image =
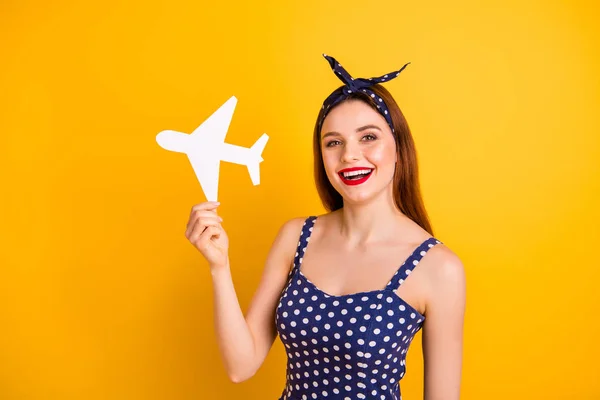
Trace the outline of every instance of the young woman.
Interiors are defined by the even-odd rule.
[[[325,100],[316,122],[314,133],[315,178],[319,194],[328,214],[293,219],[282,225],[268,255],[261,282],[244,317],[231,278],[228,254],[228,239],[216,211],[219,203],[204,202],[193,207],[187,226],[186,237],[208,260],[213,279],[215,328],[225,368],[232,382],[241,382],[253,376],[263,362],[277,335],[284,344],[288,359],[285,387],[279,399],[368,399],[401,400],[399,382],[404,375],[406,354],[415,334],[423,327],[424,400],[459,400],[462,360],[463,324],[465,308],[465,277],[462,262],[448,247],[434,237],[420,194],[415,146],[407,122],[391,95],[380,83],[394,78],[406,67],[378,78],[352,78],[335,59],[325,55],[335,73],[344,83]]]

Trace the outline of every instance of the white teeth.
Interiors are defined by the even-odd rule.
[[[367,174],[373,170],[369,169],[362,169],[364,170],[359,170],[347,172],[343,172],[343,176],[346,178],[353,176],[364,174]]]

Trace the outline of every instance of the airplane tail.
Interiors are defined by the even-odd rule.
[[[267,134],[263,134],[252,146],[250,149],[250,152],[255,160],[247,164],[247,166],[253,185],[260,185],[260,180],[259,165],[263,160],[262,153],[269,138]]]

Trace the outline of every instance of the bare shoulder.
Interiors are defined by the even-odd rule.
[[[297,217],[288,220],[284,222],[280,228],[278,235],[288,236],[292,236],[297,234],[299,235],[303,225],[305,224],[306,217]]]
[[[465,288],[466,282],[465,269],[462,261],[459,256],[443,243],[439,243],[429,250],[421,262],[422,273],[425,278],[427,288],[429,304],[454,299],[463,299],[465,295]]]
[[[297,243],[301,233],[303,227],[307,220],[308,216],[300,217],[293,218],[285,222],[281,227],[279,231],[278,236],[287,237],[293,238],[292,242]],[[315,215],[319,221],[319,225],[328,224],[336,212],[332,212],[320,215]]]
[[[272,251],[278,254],[282,258],[286,260],[286,264],[290,269],[293,264],[293,261],[298,241],[304,224],[306,220],[306,217],[297,217],[288,220],[281,225],[273,244]]]
[[[443,243],[439,243],[433,247],[427,252],[427,256],[423,258],[423,266],[427,271],[428,278],[433,282],[450,282],[464,279],[464,266],[459,256]]]

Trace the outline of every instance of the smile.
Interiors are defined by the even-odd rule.
[[[351,168],[349,169],[345,169],[338,172],[338,174],[344,184],[353,186],[354,185],[358,185],[363,183],[368,180],[372,173],[373,169],[369,168]]]

